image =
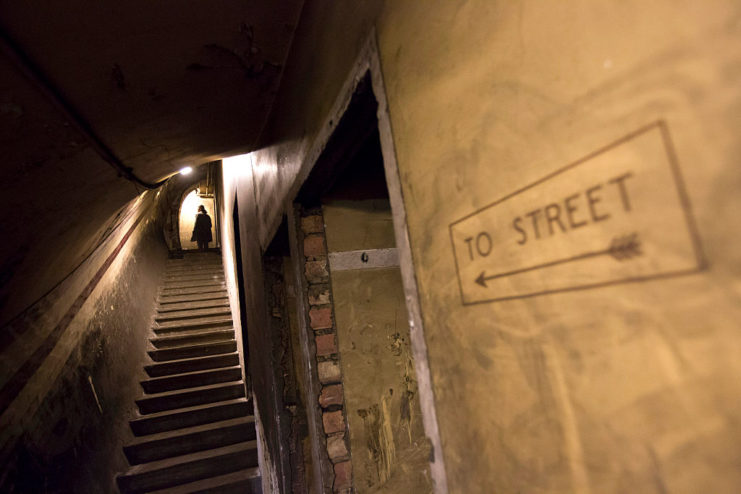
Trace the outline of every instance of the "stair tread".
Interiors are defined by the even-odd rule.
[[[173,304],[196,302],[212,301],[213,300],[224,299],[228,297],[226,290],[221,290],[217,291],[199,294],[164,296],[158,298],[159,310],[170,308],[169,307]]]
[[[183,280],[189,278],[198,279],[205,278],[209,278],[213,276],[224,276],[223,270],[217,269],[211,269],[209,270],[200,270],[193,272],[186,271],[178,272],[169,272],[165,274],[164,279],[165,282],[176,280]]]
[[[215,458],[232,453],[246,452],[257,448],[257,440],[251,440],[217,448],[164,459],[137,465],[131,467],[123,476],[131,476],[164,469],[174,466],[181,465],[200,460]]]
[[[208,408],[233,404],[242,403],[242,402],[246,403],[250,401],[250,399],[245,397],[236,398],[212,403],[196,405],[175,410],[170,410],[152,413],[145,416],[141,416],[140,419],[149,419],[190,412]]]
[[[239,370],[241,375],[241,367],[238,365],[233,365],[216,368],[205,369],[156,377],[140,381],[142,387],[156,385],[161,383],[174,382],[178,380],[189,378],[195,379],[208,376],[222,375],[232,373],[236,370]],[[222,383],[231,382],[236,379],[231,379],[226,381],[222,381]],[[152,395],[154,393],[145,393],[148,395]],[[178,388],[182,390],[187,388]]]
[[[245,396],[246,392],[242,379],[222,383],[218,383],[195,387],[161,392],[145,395],[135,401],[140,416],[147,416],[153,413],[164,411],[177,411],[194,405],[219,402],[234,398]]]
[[[126,444],[126,447],[144,444],[151,442],[178,437],[200,432],[211,431],[236,425],[245,424],[254,424],[255,420],[254,415],[247,415],[239,417],[187,427],[137,437],[131,442]]]
[[[201,260],[197,261],[193,260],[173,260],[167,263],[168,271],[177,268],[208,267],[220,267],[223,265],[220,259],[211,259],[207,260]]]
[[[159,298],[184,295],[193,295],[225,291],[225,283],[210,284],[203,286],[189,287],[165,289],[161,289],[159,292]]]
[[[223,266],[219,264],[209,265],[175,266],[169,267],[165,273],[165,276],[174,276],[197,273],[195,274],[206,273],[223,273]]]
[[[175,312],[184,312],[207,308],[215,308],[230,307],[229,302],[227,297],[218,297],[218,298],[184,302],[172,303],[157,308],[157,312],[160,314],[165,315]]]
[[[238,365],[239,357],[237,352],[199,357],[187,358],[158,363],[149,364],[144,367],[147,375],[154,378],[163,377],[173,377],[182,374],[203,370],[229,367],[233,364],[225,364],[222,362],[232,362],[236,359],[237,363],[233,365]],[[190,370],[183,372],[176,372],[168,373],[167,369],[184,369],[191,365],[194,366],[195,370]]]
[[[169,345],[175,342],[186,342],[190,340],[213,338],[208,340],[210,342],[223,341],[233,339],[235,333],[233,328],[227,329],[201,328],[184,333],[180,333],[174,334],[170,332],[165,335],[158,335],[149,339],[149,342],[153,345],[155,349],[174,348],[182,346],[192,346],[192,344],[186,344],[171,346],[157,346],[160,345]]]
[[[166,410],[149,414],[129,421],[133,433],[138,437],[152,434],[152,432],[142,432],[146,430],[160,429],[165,430],[176,430],[185,427],[180,422],[189,423],[193,425],[211,423],[222,419],[214,419],[213,415],[235,417],[249,415],[255,412],[249,411],[252,407],[251,399],[243,396],[236,398],[215,402],[196,405],[175,410]]]
[[[214,307],[196,308],[178,311],[173,311],[163,314],[158,314],[155,318],[156,321],[165,321],[183,319],[189,319],[207,316],[227,315],[231,317],[231,311],[229,305],[222,305],[224,306]]]
[[[233,324],[231,322],[227,323],[221,323],[210,325],[206,325],[206,327],[199,326],[180,328],[154,328],[153,330],[154,337],[182,335],[182,336],[191,335],[204,331],[234,330]]]
[[[188,327],[197,326],[205,324],[226,323],[231,323],[232,319],[231,315],[227,316],[209,316],[179,321],[168,321],[161,323],[157,323],[152,327],[156,329],[183,328]]]
[[[192,393],[208,390],[213,390],[231,387],[238,385],[242,385],[243,381],[241,379],[230,381],[200,386],[194,386],[194,387],[149,394],[143,394],[136,401],[140,401],[156,399]],[[153,414],[147,414],[147,416],[151,416]]]
[[[210,489],[213,489],[244,481],[251,481],[249,480],[259,481],[260,477],[259,467],[254,467],[222,475],[213,477],[161,490],[152,491],[148,494],[193,494]],[[248,492],[247,494],[253,494]]]
[[[172,348],[152,349],[147,350],[147,353],[153,362],[167,362],[189,358],[212,356],[235,352],[237,350],[236,339],[197,344],[194,345],[180,346]]]
[[[179,291],[187,293],[168,293],[160,294],[158,298],[158,304],[168,303],[177,297],[189,297],[183,300],[185,301],[192,300],[206,300],[199,297],[213,297],[217,294],[222,294],[220,298],[228,296],[226,293],[226,287],[216,287],[204,289],[199,288],[197,289],[191,289],[187,291],[184,289]]]
[[[177,280],[167,281],[162,285],[160,286],[158,290],[160,294],[165,294],[174,290],[216,286],[220,286],[224,284],[225,280],[223,276],[219,278],[215,278],[195,280]]]

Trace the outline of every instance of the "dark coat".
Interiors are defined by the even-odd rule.
[[[198,213],[196,217],[195,225],[193,231],[192,238],[197,241],[202,242],[212,242],[212,236],[211,229],[212,225],[211,218],[205,213]]]

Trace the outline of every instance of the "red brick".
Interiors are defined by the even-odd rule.
[[[316,345],[316,354],[320,356],[327,356],[332,354],[337,353],[337,347],[335,343],[335,339],[334,334],[326,334],[324,335],[316,335],[315,339]]]
[[[324,237],[321,235],[312,235],[304,238],[304,257],[315,257],[322,256],[326,255],[326,251],[324,245]]]
[[[310,305],[325,305],[330,303],[329,288],[328,284],[322,284],[316,285],[309,286],[308,291],[308,301]]]
[[[326,434],[330,434],[338,432],[343,432],[345,429],[345,423],[343,414],[341,410],[331,412],[327,412],[323,413],[322,418],[324,430]]]
[[[321,260],[309,261],[305,263],[305,273],[308,283],[325,283],[328,281],[329,277],[326,264],[326,258]]]
[[[301,218],[301,229],[306,233],[320,233],[324,231],[323,216],[319,215],[306,216],[308,217]]]
[[[318,309],[314,308],[309,311],[310,323],[311,327],[316,330],[319,329],[327,329],[332,328],[332,314],[330,308],[324,308]]]
[[[331,405],[341,405],[343,401],[343,389],[341,384],[336,384],[323,387],[320,394],[318,400],[321,407],[325,408]]]
[[[349,452],[348,452],[344,433],[332,434],[327,439],[327,451],[330,459],[334,462],[347,459]]]
[[[335,493],[352,488],[352,467],[350,461],[344,461],[334,465],[334,469],[335,477],[333,489]]]
[[[338,363],[333,361],[325,361],[317,363],[317,369],[319,381],[323,384],[334,383],[340,382],[341,378],[341,373],[340,368]]]

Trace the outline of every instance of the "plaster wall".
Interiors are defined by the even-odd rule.
[[[410,344],[408,317],[400,270],[392,267],[357,270],[334,271],[330,274],[349,430],[355,488],[358,493],[375,492],[412,492],[422,494],[431,491],[428,461],[430,451],[423,431],[417,384]],[[395,247],[391,210],[387,199],[360,200],[329,200],[324,203],[323,210],[328,253]]]
[[[740,262],[735,224],[739,206],[738,134],[741,115],[738,68],[741,57],[739,4],[731,2],[633,4],[618,2],[472,2],[390,3],[379,23],[379,41],[422,306],[450,492],[600,493],[735,492],[741,489],[739,436],[741,339],[738,332]],[[463,305],[447,225],[658,119],[667,122],[709,268],[689,275],[475,305]],[[644,247],[647,256],[654,251],[658,261],[678,255],[686,241],[677,230]],[[654,207],[667,222],[679,207],[667,209],[658,192],[674,185],[652,182],[642,194],[647,218]],[[512,252],[511,238],[498,238],[493,256]],[[638,165],[663,158],[636,151],[629,161]],[[589,185],[588,172],[573,174],[573,186]],[[600,226],[585,228],[585,238],[599,238]],[[544,193],[528,206],[555,199]],[[540,252],[558,252],[543,241]],[[558,275],[577,278],[578,269]],[[543,280],[553,274],[543,271],[537,277]],[[619,170],[621,157],[611,162]]]
[[[275,375],[276,366],[270,351],[271,345],[263,281],[261,252],[257,241],[251,158],[248,154],[222,160],[219,208],[222,220],[220,232],[226,284],[244,371],[249,370],[252,396],[254,400],[258,438],[258,456],[264,492],[277,492],[279,481],[278,467],[280,446],[280,432],[276,424],[278,410],[274,402],[276,392]],[[235,200],[237,204],[241,251],[235,249],[235,228],[233,215]],[[239,299],[239,270],[240,265],[244,282],[243,292],[245,307],[241,309]],[[247,346],[251,353],[246,356],[244,350]]]
[[[740,208],[737,131],[741,122],[739,83],[741,12],[736,2],[716,0],[700,3],[550,2],[463,0],[432,2],[306,2],[271,119],[263,132],[262,149],[250,155],[249,170],[240,169],[235,185],[247,205],[243,212],[255,238],[248,255],[259,260],[259,248],[268,244],[283,212],[309,170],[332,123],[332,107],[366,37],[375,25],[419,291],[436,407],[450,492],[596,493],[736,492],[741,488],[738,403],[741,342],[736,330],[740,312],[738,279],[741,272],[736,224]],[[679,165],[703,255],[692,274],[464,306],[448,225],[655,121],[663,121],[671,137],[673,158]],[[644,245],[658,253],[656,262],[681,254],[683,238],[671,230],[664,240]],[[676,211],[649,191],[666,191],[666,183],[644,184],[642,202],[668,218]],[[660,158],[632,148],[629,163],[649,164]],[[600,236],[602,228],[585,228],[584,241]],[[537,254],[573,252],[544,246]],[[574,185],[589,186],[584,174],[576,173]],[[533,209],[552,200],[544,191]],[[566,282],[577,275],[567,269],[560,274]],[[546,282],[546,273],[533,275],[536,282]]]

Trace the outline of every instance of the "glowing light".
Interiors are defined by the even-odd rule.
[[[195,218],[198,213],[198,207],[203,205],[210,216],[212,220],[212,237],[216,240],[215,223],[215,217],[213,211],[214,204],[212,198],[202,198],[198,196],[196,191],[192,190],[185,198],[181,205],[179,222],[181,247],[184,249],[197,249],[197,243],[191,240],[191,235],[195,222]],[[209,245],[214,247],[214,241]]]
[[[179,173],[183,175],[187,175],[191,173],[193,171],[192,167],[188,167],[185,167],[180,170]]]

